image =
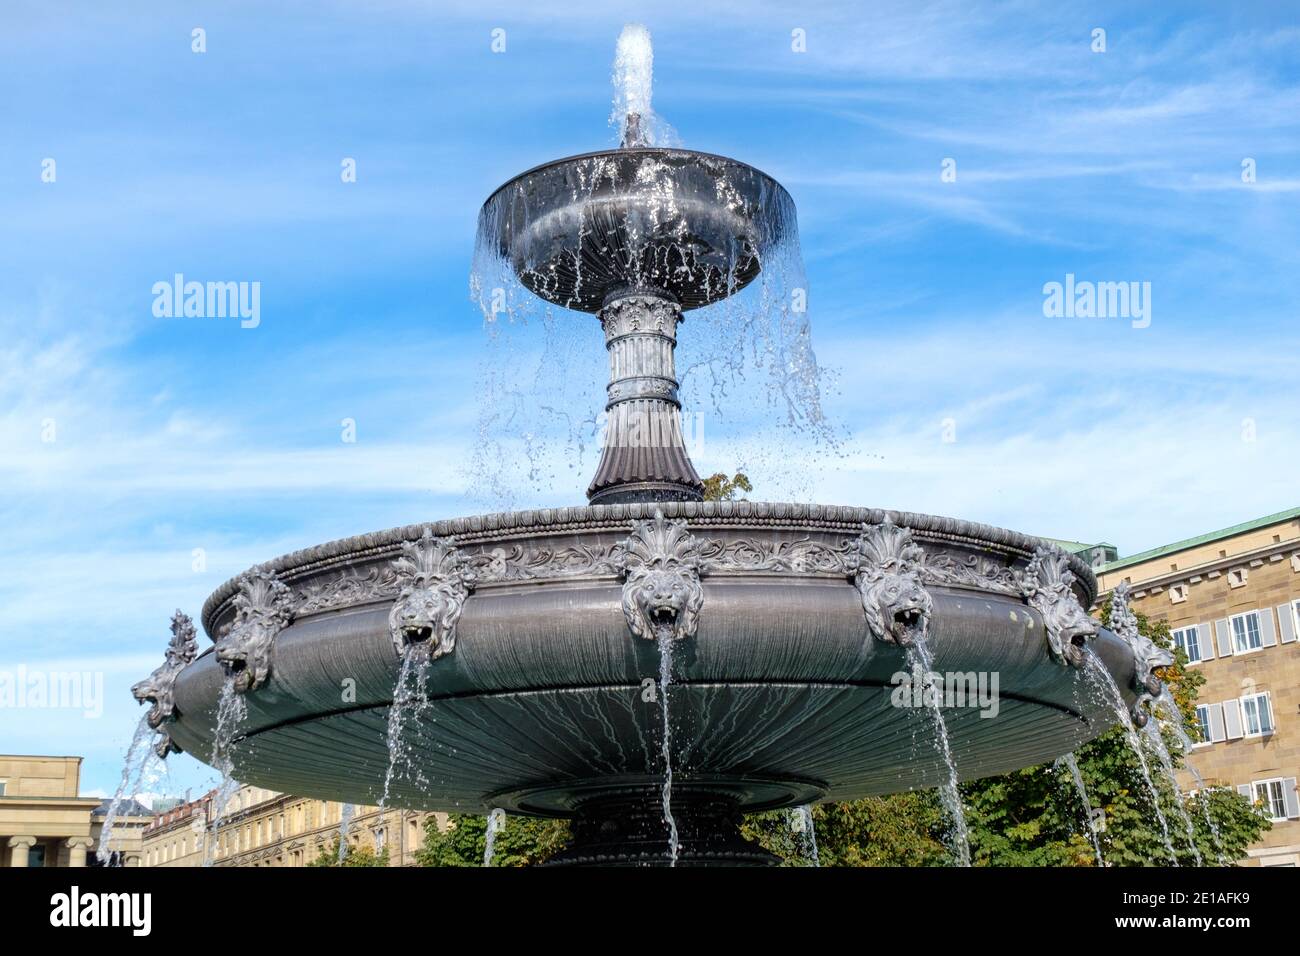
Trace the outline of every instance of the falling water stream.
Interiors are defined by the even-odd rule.
[[[1104,867],[1104,862],[1100,842],[1100,838],[1094,817],[1093,809],[1074,753],[1068,753],[1057,760],[1055,766],[1065,768],[1071,777],[1074,787],[1082,803],[1098,867]]]
[[[220,826],[226,816],[228,804],[241,784],[234,778],[234,767],[231,748],[236,736],[247,716],[247,705],[243,695],[236,691],[233,677],[228,674],[224,681],[218,703],[217,721],[213,745],[211,764],[221,773],[221,780],[212,802],[212,816],[205,844],[203,866],[212,866]]]
[[[801,842],[800,851],[805,858],[809,860],[814,867],[820,867],[820,862],[815,830],[815,825],[811,806],[804,805],[791,809],[791,831],[795,835],[797,844]]]
[[[1167,724],[1159,726],[1168,726],[1178,740],[1184,758],[1184,768],[1192,775],[1200,795],[1197,801],[1213,841],[1217,863],[1221,866],[1227,863],[1223,854],[1222,834],[1209,808],[1207,784],[1201,774],[1186,758],[1194,744],[1183,725],[1182,715],[1171,695],[1167,686],[1163,686],[1159,697],[1152,703],[1151,712],[1158,720],[1161,709],[1170,715]],[[1158,735],[1160,731],[1152,726],[1158,722],[1154,721],[1148,723],[1147,730]]]
[[[102,865],[110,861],[113,851],[112,844],[116,822],[124,805],[150,786],[163,772],[163,762],[154,749],[158,734],[149,726],[146,715],[141,717],[127,750],[120,782],[107,811],[96,851],[97,858]]]
[[[389,759],[380,806],[387,807],[393,782],[400,775],[410,776],[414,771],[417,785],[422,782],[417,762],[412,759],[413,746],[404,737],[404,732],[412,721],[418,722],[420,716],[429,705],[427,690],[427,659],[418,646],[410,646],[404,655],[394,690],[393,700],[388,712],[386,737]]]
[[[680,848],[677,826],[671,807],[673,774],[672,767],[669,698],[672,670],[673,638],[671,632],[665,632],[657,640],[660,659],[660,669],[659,678],[662,714],[662,752],[664,763],[664,779],[662,787],[662,809],[668,832],[670,866],[676,867]]]
[[[1167,820],[1160,804],[1159,794],[1153,781],[1140,736],[1121,693],[1112,676],[1094,651],[1088,647],[1084,672],[1114,710],[1125,732],[1126,740],[1138,760],[1144,784],[1162,833],[1163,843],[1174,865],[1179,866],[1178,859],[1171,840]]]
[[[487,867],[492,866],[497,835],[504,827],[506,823],[506,814],[503,808],[494,808],[490,813],[487,819],[485,839],[485,848],[482,866]]]
[[[968,829],[958,787],[958,777],[939,697],[928,689],[923,695],[933,728],[935,744],[945,763],[946,779],[938,788],[941,803],[949,820],[949,834],[952,852],[959,866],[967,867],[971,865]],[[933,672],[933,656],[923,635],[918,635],[907,647],[907,662],[912,673],[927,675]]]
[[[337,863],[341,866],[345,864],[350,848],[349,835],[353,818],[355,814],[356,806],[351,803],[346,803],[341,806],[338,833],[338,845]]]

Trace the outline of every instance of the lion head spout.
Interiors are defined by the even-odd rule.
[[[1174,656],[1172,652],[1155,644],[1149,637],[1140,633],[1137,618],[1130,605],[1132,587],[1126,582],[1121,582],[1114,588],[1110,610],[1110,628],[1115,635],[1125,641],[1134,655],[1135,663],[1133,686],[1140,694],[1131,711],[1132,718],[1138,726],[1145,726],[1149,716],[1149,711],[1145,704],[1155,701],[1163,695],[1164,683],[1156,670],[1174,664]]]
[[[1095,638],[1100,625],[1089,616],[1076,597],[1072,587],[1077,578],[1069,568],[1069,556],[1058,547],[1046,545],[1038,547],[1022,574],[1022,591],[1029,605],[1040,613],[1044,622],[1050,653],[1061,663],[1078,667],[1082,665],[1087,641]]]
[[[657,641],[674,641],[695,635],[704,598],[700,577],[703,565],[698,543],[688,531],[685,520],[668,521],[658,509],[652,520],[634,521],[632,534],[623,542],[621,564],[625,579],[622,594],[622,607],[629,629],[634,636]]]
[[[277,634],[293,620],[293,593],[272,571],[262,568],[247,572],[238,580],[239,588],[233,600],[235,615],[232,625],[215,643],[216,658],[233,682],[236,691],[244,693],[262,686],[270,676],[273,645]]]
[[[145,679],[132,686],[131,693],[138,702],[152,704],[146,715],[148,727],[158,731],[165,722],[173,720],[178,714],[174,698],[174,684],[179,673],[197,657],[198,646],[194,624],[189,616],[177,609],[171,621],[172,637],[165,652],[164,662]],[[180,750],[165,732],[155,746],[155,751],[161,757]]]
[[[451,540],[434,537],[431,527],[425,527],[420,540],[403,543],[401,555],[393,561],[393,568],[400,586],[399,594],[390,612],[388,620],[390,636],[399,655],[417,653],[434,660],[454,650],[457,624],[465,603],[476,582],[476,577],[467,558],[455,548]]]
[[[926,638],[934,601],[924,586],[922,577],[925,555],[921,547],[914,543],[910,529],[898,526],[887,516],[883,523],[867,526],[858,539],[852,570],[852,578],[859,591],[869,630],[875,638],[906,647]]]

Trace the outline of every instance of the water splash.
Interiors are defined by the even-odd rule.
[[[673,639],[671,633],[664,633],[657,640],[660,659],[659,685],[662,711],[662,753],[664,764],[664,779],[661,792],[663,815],[668,831],[670,866],[675,868],[678,860],[680,845],[677,825],[671,809],[673,775],[671,749],[671,736],[669,698],[672,671]]]
[[[664,146],[676,145],[679,141],[673,128],[654,113],[652,106],[653,68],[653,48],[651,36],[647,28],[640,24],[626,24],[618,38],[612,71],[613,101],[609,124],[617,131],[620,147]]]
[[[928,688],[922,697],[932,725],[934,745],[945,763],[946,778],[938,787],[940,800],[949,822],[949,836],[950,848],[958,865],[964,867],[971,866],[969,834],[958,787],[958,777],[939,697]],[[911,672],[927,675],[933,672],[933,656],[923,635],[918,635],[907,647],[907,662]]]
[[[497,835],[504,827],[506,823],[506,814],[503,808],[494,808],[490,813],[487,819],[485,840],[486,840],[482,866],[487,867],[492,866]]]
[[[346,803],[341,806],[338,833],[338,840],[339,844],[337,862],[339,866],[343,866],[350,850],[349,834],[356,807],[353,803]]]
[[[1180,865],[1171,839],[1167,820],[1160,803],[1159,794],[1152,777],[1141,738],[1121,693],[1113,677],[1092,648],[1088,646],[1085,661],[1085,675],[1098,690],[1103,701],[1113,708],[1119,720],[1130,748],[1138,760],[1143,782],[1160,828],[1165,848],[1175,867]]]
[[[791,808],[791,831],[795,837],[796,844],[801,855],[806,859],[810,860],[813,867],[820,867],[820,861],[815,829],[815,824],[811,807],[807,805]]]
[[[234,775],[235,770],[231,751],[233,743],[247,716],[247,705],[243,695],[236,691],[233,676],[228,675],[224,681],[218,703],[217,720],[212,752],[211,763],[221,775],[221,780],[214,794],[212,802],[212,816],[208,829],[208,837],[205,841],[203,867],[213,865],[219,830],[228,812],[228,806],[240,786]]]
[[[114,851],[112,847],[116,824],[122,809],[129,800],[133,800],[145,789],[152,789],[152,785],[163,773],[164,763],[154,750],[158,736],[148,723],[147,715],[141,717],[127,750],[119,785],[109,805],[101,831],[101,837],[96,849],[96,857],[103,866],[111,862]]]
[[[388,807],[392,783],[402,775],[420,785],[425,781],[418,762],[413,759],[413,746],[403,737],[407,727],[413,722],[417,726],[421,716],[430,704],[427,692],[427,659],[419,647],[413,645],[405,652],[395,686],[393,701],[388,712],[386,736],[389,759],[380,806]]]
[[[1098,867],[1105,867],[1100,842],[1100,835],[1097,828],[1093,809],[1074,753],[1069,753],[1059,758],[1053,765],[1059,769],[1063,768],[1067,770],[1082,804],[1094,851]]]

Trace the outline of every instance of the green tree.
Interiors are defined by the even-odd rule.
[[[447,830],[440,830],[435,817],[431,816],[426,820],[424,847],[416,853],[416,861],[420,866],[437,867],[481,867],[486,849],[487,818],[481,815],[451,814]],[[496,834],[492,865],[507,867],[529,866],[543,863],[566,846],[569,838],[569,828],[566,821],[512,816],[507,816],[505,826]]]
[[[720,471],[703,480],[703,500],[708,501],[725,501],[736,500],[742,492],[748,493],[753,490],[750,479],[742,472],[738,471],[730,477]]]
[[[349,847],[343,862],[339,862],[340,839],[336,836],[330,844],[320,848],[315,859],[306,864],[310,867],[385,867],[389,865],[389,857],[387,848],[377,854],[369,847]]]

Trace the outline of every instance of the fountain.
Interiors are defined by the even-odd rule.
[[[563,308],[596,315],[609,353],[608,433],[586,504],[425,522],[322,544],[268,561],[218,588],[203,606],[202,623],[214,646],[168,670],[139,696],[167,703],[157,725],[168,749],[218,757],[244,783],[344,803],[571,818],[573,841],[552,864],[769,865],[775,858],[739,833],[740,813],[935,787],[1053,760],[1100,734],[1118,719],[1109,699],[1077,693],[1086,661],[1105,671],[1125,707],[1136,706],[1139,665],[1131,645],[1087,616],[1097,588],[1087,564],[1041,539],[956,519],[862,507],[702,500],[701,483],[682,440],[674,350],[687,313],[737,294],[797,235],[793,200],[773,178],[736,160],[654,143],[646,115],[628,107],[619,147],[546,163],[508,181],[483,206],[478,239],[532,294]],[[918,720],[890,698],[910,656],[951,674],[998,673],[1001,697],[996,720],[963,707],[934,708],[943,746],[911,746]],[[625,101],[649,110],[648,37],[641,57],[629,46],[627,72],[646,87]],[[224,687],[245,705],[233,732],[221,703]]]

